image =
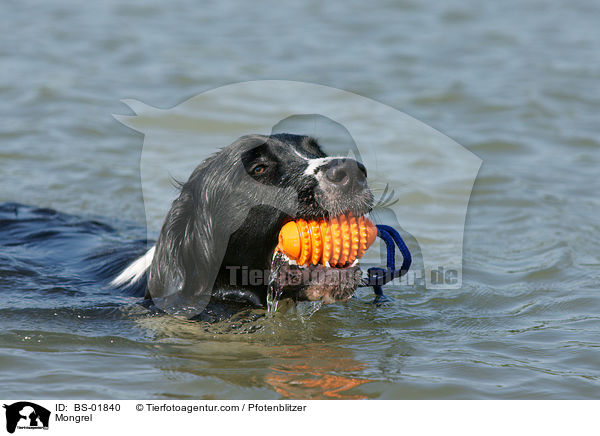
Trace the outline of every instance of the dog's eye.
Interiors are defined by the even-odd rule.
[[[264,165],[257,165],[252,169],[252,173],[255,175],[260,175],[264,173],[266,171],[267,167]]]

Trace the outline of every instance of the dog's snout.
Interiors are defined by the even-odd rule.
[[[336,186],[343,189],[364,188],[366,184],[367,171],[363,164],[353,159],[340,158],[331,160],[324,169],[325,177],[327,181]]]

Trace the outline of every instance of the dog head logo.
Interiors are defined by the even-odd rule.
[[[10,405],[4,405],[6,416],[6,428],[9,433],[14,433],[17,428],[32,429],[48,429],[51,412],[43,407],[31,402],[22,402],[17,402]]]
[[[232,144],[250,133],[264,135],[287,133],[308,135],[317,138],[327,156],[344,156],[358,161],[369,171],[369,186],[375,196],[374,210],[378,223],[400,228],[413,239],[411,250],[418,246],[414,271],[424,271],[420,276],[426,288],[457,289],[462,286],[462,254],[465,219],[471,191],[482,161],[477,156],[440,132],[385,104],[342,90],[309,83],[267,80],[232,84],[205,92],[169,109],[157,109],[135,100],[123,100],[136,115],[115,115],[119,122],[145,134],[140,163],[141,180],[148,229],[157,229],[169,211],[169,202],[164,200],[174,196],[172,180],[186,180],[196,166],[214,153],[220,147]],[[227,195],[212,189],[211,202],[200,211],[215,211],[210,222],[214,228],[210,234],[219,249],[211,252],[211,262],[199,262],[199,270],[194,272],[201,280],[202,286],[195,286],[192,305],[185,299],[177,300],[178,276],[170,277],[162,295],[152,296],[157,305],[167,312],[194,315],[200,312],[208,301],[217,271],[204,265],[219,265],[231,237],[245,217],[243,212],[223,218],[223,203],[244,205],[253,182],[244,172],[230,176],[234,154],[227,154],[220,172],[229,176]],[[290,201],[299,196],[262,186],[260,202],[265,209],[274,208],[294,216],[297,205]],[[335,126],[346,134],[329,136],[328,126]],[[241,153],[249,151],[240,147],[226,148]],[[190,311],[169,309],[178,306]]]

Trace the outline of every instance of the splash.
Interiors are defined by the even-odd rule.
[[[298,317],[302,322],[306,321],[316,313],[321,307],[323,303],[319,300],[320,301],[305,301],[297,302],[295,307],[296,313]]]
[[[278,303],[282,293],[281,289],[277,287],[276,283],[269,283],[267,295],[267,316],[273,316],[277,309]]]
[[[271,265],[267,294],[267,310],[266,317],[273,317],[276,312],[279,300],[282,294],[282,290],[276,280],[279,274],[281,268],[283,264],[277,261],[278,252],[275,251],[272,258]]]

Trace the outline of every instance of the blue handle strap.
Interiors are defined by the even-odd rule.
[[[377,225],[378,231],[378,235],[382,235],[384,232],[388,232],[386,236],[379,236],[385,238],[389,238],[391,236],[398,247],[403,257],[403,262],[400,268],[397,272],[398,273],[397,277],[401,277],[407,273],[412,263],[412,257],[408,248],[397,230],[388,225],[379,224],[381,225]],[[386,246],[388,247],[388,269],[395,269],[393,245],[391,246],[392,250],[390,250],[390,244],[386,242]],[[389,252],[392,251],[392,263],[389,262],[390,257]]]
[[[412,258],[409,250],[398,232],[393,227],[386,225],[380,224],[376,226],[378,230],[377,235],[386,243],[387,258],[386,269],[378,267],[372,267],[367,270],[367,277],[362,279],[361,287],[372,286],[376,297],[374,303],[379,303],[388,299],[383,293],[382,286],[395,278],[401,277],[407,273],[412,262]],[[400,269],[396,270],[395,265],[395,245],[397,245],[403,258],[403,261]]]

